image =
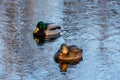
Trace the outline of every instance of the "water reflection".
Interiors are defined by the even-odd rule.
[[[35,37],[37,38],[34,38],[37,44],[39,45],[43,45],[45,42],[45,38],[41,38]]]
[[[33,53],[35,53],[33,48],[31,46],[30,48],[32,37],[32,30],[34,15],[34,8],[35,0],[30,1],[26,0],[21,0],[23,1],[17,0],[6,0],[3,7],[5,8],[4,11],[5,22],[5,26],[4,27],[6,31],[4,36],[4,40],[5,40],[8,51],[4,54],[3,59],[4,64],[5,62],[5,70],[2,76],[1,77],[2,80],[8,80],[8,78],[10,78],[15,79],[11,76],[20,76],[16,79],[21,78],[26,75],[31,74],[36,68],[34,64],[34,62],[35,62]]]
[[[80,21],[81,21],[79,12],[81,11],[80,8],[80,4],[81,6],[80,1],[76,0],[76,1],[71,0],[67,1],[69,0],[64,0],[64,2],[63,15],[64,15],[63,22],[64,27],[62,28],[64,28],[64,32],[63,36],[67,43],[70,44],[75,44],[82,45],[80,44],[79,44],[78,40],[79,42],[79,40],[78,36],[80,35],[77,35],[80,30],[80,24],[79,26]]]
[[[65,0],[64,3],[64,8],[63,12],[65,17],[63,18],[64,24],[65,25],[70,26],[68,27],[73,27],[78,26],[76,25],[80,22],[75,22],[79,19],[78,15],[79,17],[78,11],[79,13],[78,2],[79,1],[75,1],[71,0],[69,1]]]
[[[36,2],[35,0],[23,0],[19,2],[19,12],[20,10],[19,14],[20,12],[19,16],[20,14],[19,20],[20,24],[19,22],[19,36],[18,40],[19,42],[18,51],[16,55],[16,62],[17,66],[15,66],[17,74],[20,76],[21,76],[21,78],[27,75],[32,74],[32,73],[36,68],[35,64],[36,60],[34,59],[34,55],[35,51],[32,47],[31,45],[33,37],[32,39],[32,27],[34,23],[33,24],[34,14],[35,1]]]
[[[5,66],[5,69],[0,77],[1,80],[31,80],[31,77],[40,78],[37,80],[45,80],[42,78],[46,78],[46,75],[48,80],[49,78],[53,79],[53,75],[52,77],[51,73],[56,75],[54,77],[55,78],[60,75],[55,74],[57,71],[56,72],[57,67],[52,65],[55,63],[51,60],[53,60],[54,50],[56,51],[56,50],[62,42],[61,39],[57,42],[46,45],[43,47],[39,46],[39,47],[35,44],[34,43],[33,37],[32,35],[35,24],[35,22],[37,22],[41,20],[41,19],[47,22],[54,22],[60,24],[61,20],[61,4],[62,0],[57,1],[53,0],[49,1],[50,0],[4,0],[3,4],[5,5],[1,6],[4,8],[3,12],[4,26],[5,32],[4,37],[4,41],[5,39],[7,49],[6,52],[3,57],[3,62]],[[44,7],[49,9],[44,9],[41,7]],[[29,77],[29,79],[25,79],[25,77]],[[45,4],[42,2],[46,1]],[[46,4],[48,4],[48,6],[46,7]],[[60,77],[56,78],[59,79],[59,78]],[[35,6],[38,5],[37,7]]]
[[[7,50],[5,54],[3,56],[3,61],[5,66],[5,70],[1,76],[1,79],[4,80],[5,80],[13,73],[14,69],[14,65],[13,65],[15,62],[15,58],[16,50],[18,46],[17,37],[16,39],[17,33],[17,26],[18,28],[17,23],[18,16],[17,18],[18,12],[17,1],[13,1],[9,0],[9,1],[4,3],[3,5],[5,6],[4,9],[3,13],[4,11],[4,16],[2,16],[5,21],[5,23],[4,30],[5,28],[4,36],[3,36],[6,43]]]
[[[48,39],[36,37],[34,39],[36,43],[37,44],[42,46],[45,42],[53,42],[58,38],[60,37],[60,35],[54,38]]]
[[[37,21],[35,22],[41,21],[41,20],[49,23],[53,22],[54,23],[61,24],[62,20],[61,19],[63,16],[62,12],[63,4],[63,0],[55,1],[57,0],[38,0],[37,6],[37,10],[36,13],[37,11],[36,19]]]

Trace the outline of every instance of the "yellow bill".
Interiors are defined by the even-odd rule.
[[[39,30],[39,28],[36,28],[34,31],[34,33],[37,33]]]

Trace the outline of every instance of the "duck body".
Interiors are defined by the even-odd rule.
[[[34,38],[38,38],[42,40],[42,39],[45,40],[54,39],[60,36],[61,28],[61,27],[52,23],[45,23],[41,21],[37,24],[35,31],[34,29],[33,36]]]
[[[52,39],[56,38],[60,36],[61,28],[61,27],[52,23],[46,23],[47,28],[44,33],[45,33],[46,39]]]
[[[66,63],[71,65],[75,65],[81,61],[83,60],[82,57],[82,50],[80,50],[77,46],[73,45],[69,46],[70,50],[68,55],[65,55],[61,54],[60,48],[58,51],[55,55],[54,58],[55,62],[60,63]]]
[[[62,72],[66,72],[67,70],[67,65],[75,65],[79,63],[79,62],[83,60],[82,55],[82,49],[80,49],[76,46],[75,45],[71,45],[66,47],[70,49],[68,50],[67,54],[63,54],[63,51],[61,50],[62,48],[58,50],[56,54],[54,56],[54,60],[55,62],[60,64],[60,68]]]

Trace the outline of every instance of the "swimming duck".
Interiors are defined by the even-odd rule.
[[[61,72],[66,72],[68,67],[68,65],[75,65],[81,61],[83,60],[82,55],[82,49],[79,49],[77,46],[73,45],[67,46],[66,44],[62,44],[61,47],[54,56],[54,61],[57,63],[59,63],[59,65]]]
[[[39,39],[45,40],[54,39],[60,36],[60,33],[61,27],[52,23],[44,23],[43,21],[39,21],[41,22],[38,22],[36,28],[33,33],[34,40],[36,37],[38,42],[39,41],[41,40]]]

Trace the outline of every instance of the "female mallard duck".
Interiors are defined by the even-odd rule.
[[[67,46],[66,44],[62,44],[61,47],[62,48],[58,50],[58,51],[54,56],[55,63],[56,62],[60,64],[60,68],[61,72],[66,72],[68,67],[68,65],[74,65],[78,63],[82,60],[83,60],[82,57],[82,49],[80,49],[76,46],[75,45]]]
[[[52,23],[45,23],[41,21],[39,22],[38,23],[35,30],[34,29],[33,36],[37,41],[38,43],[41,39],[41,41],[43,40],[46,41],[44,40],[54,39],[60,36],[60,28],[61,30],[60,26],[58,26]]]

